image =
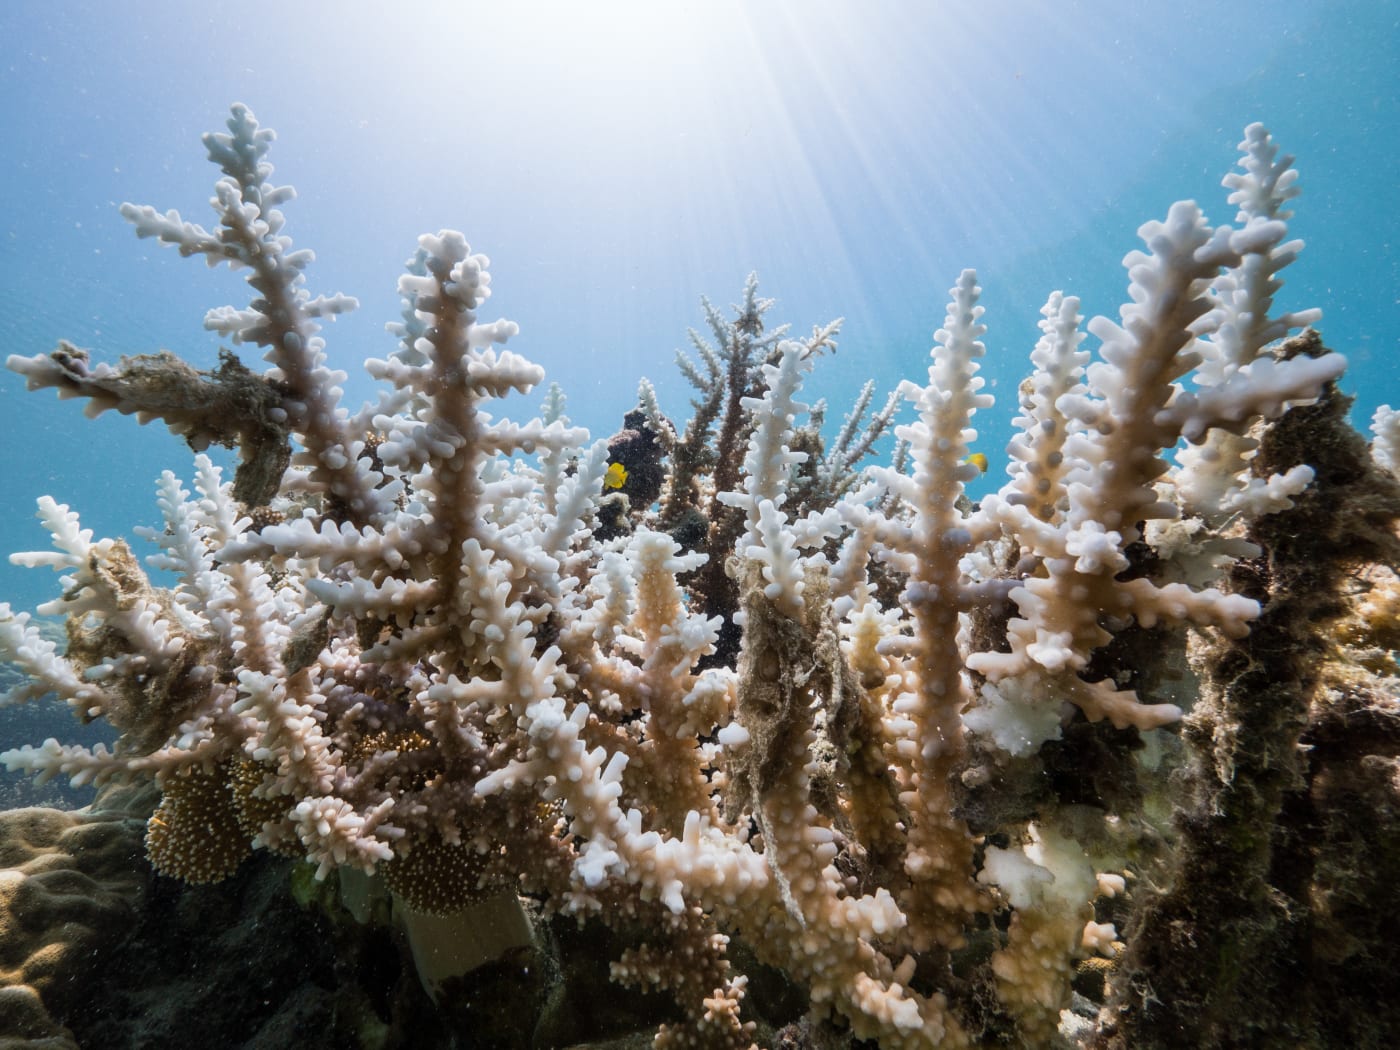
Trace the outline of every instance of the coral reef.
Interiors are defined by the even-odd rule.
[[[146,879],[133,860],[139,854],[142,818],[115,805],[92,812],[70,812],[46,808],[22,808],[0,812],[0,1042],[61,1050],[78,1046],[69,1032],[51,1016],[82,1004],[84,983],[101,978],[93,960],[123,934],[138,911],[146,890]]]
[[[1233,586],[1259,601],[1263,611],[1247,636],[1199,646],[1193,657],[1202,672],[1202,697],[1184,727],[1195,746],[1179,817],[1178,867],[1172,887],[1144,907],[1131,928],[1114,993],[1123,1020],[1108,1025],[1104,1047],[1194,1046],[1386,1046],[1371,1013],[1382,1016],[1397,993],[1393,921],[1397,900],[1396,747],[1400,740],[1400,708],[1393,685],[1372,680],[1341,654],[1328,629],[1347,613],[1357,567],[1400,562],[1400,483],[1372,463],[1362,438],[1345,422],[1349,400],[1331,389],[1318,403],[1289,412],[1258,444],[1260,469],[1287,467],[1306,451],[1315,478],[1292,507],[1251,522],[1245,534],[1260,553],[1230,567]],[[1284,353],[1322,354],[1320,339],[1312,331],[1285,344]],[[1366,924],[1391,927],[1357,939],[1347,933],[1362,914]],[[1371,844],[1357,829],[1374,828]]]
[[[1274,313],[1273,300],[1301,246],[1286,233],[1296,174],[1259,124],[1246,129],[1240,171],[1226,178],[1238,224],[1213,226],[1191,201],[1142,226],[1120,321],[1093,319],[1099,359],[1090,362],[1074,297],[1052,294],[1021,396],[1007,484],[977,505],[966,499],[973,415],[992,406],[978,374],[985,330],[975,272],[958,277],[922,383],[905,381],[869,422],[870,386],[830,445],[800,392],[839,324],[788,340],[751,277],[732,322],[705,304],[714,344],[694,336],[695,417],[679,430],[662,415],[649,384],[613,439],[590,442],[553,388],[537,420],[495,420],[489,402],[539,385],[543,370],[504,347],[517,325],[477,318],[491,291],[488,261],[453,230],[422,237],[402,279],[396,349],[364,364],[383,392],[352,412],[328,360],[319,322],[356,305],[345,295],[312,298],[303,285],[312,253],[292,247],[267,155],[273,135],[235,105],[226,131],[204,138],[218,167],[215,231],[148,207],[122,206],[138,234],[247,272],[253,301],[207,314],[210,330],[262,349],[270,368],[258,375],[230,354],[207,376],[165,353],[103,365],[75,347],[7,362],[35,387],[168,425],[197,451],[192,491],[171,471],[157,485],[163,527],[143,531],[175,585],[155,587],[123,540],[93,538],[70,508],[39,500],[56,551],[13,556],[64,573],[62,596],[38,611],[69,618],[63,653],[21,613],[0,605],[0,653],[26,674],[6,703],[55,698],[121,732],[115,749],[46,742],[5,752],[8,767],[99,784],[153,780],[163,794],[145,836],[155,870],[194,883],[228,878],[258,850],[306,861],[346,897],[386,894],[440,1009],[484,954],[533,951],[532,912],[606,925],[618,935],[612,979],[674,1000],[655,1046],[750,1047],[780,1024],[785,1045],[875,1040],[884,1048],[1146,1044],[1146,1031],[1197,1032],[1197,1045],[1283,1045],[1322,1027],[1283,1020],[1262,1002],[1241,1013],[1265,1042],[1224,1036],[1247,958],[1267,953],[1281,918],[1338,934],[1329,960],[1378,972],[1365,938],[1343,939],[1328,917],[1355,925],[1372,882],[1347,880],[1330,844],[1356,858],[1334,815],[1357,796],[1377,810],[1396,801],[1374,740],[1393,738],[1393,688],[1328,634],[1365,596],[1345,592],[1345,573],[1396,563],[1393,425],[1378,418],[1375,460],[1340,419],[1335,383],[1346,363],[1309,331],[1317,312]],[[891,465],[858,467],[904,403],[914,408]],[[242,457],[232,483],[202,450],[232,444]],[[1279,880],[1279,859],[1307,854],[1313,878]],[[1375,734],[1347,737],[1351,709],[1369,712]],[[501,932],[487,950],[460,932],[479,923]],[[1181,957],[1186,944],[1215,946],[1209,966]],[[774,995],[760,978],[776,971],[796,996]],[[1397,866],[1392,842],[1375,861],[1387,873]]]

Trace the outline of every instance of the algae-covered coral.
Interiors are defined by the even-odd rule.
[[[421,945],[482,905],[528,949],[522,902],[617,929],[614,980],[673,995],[657,1046],[749,1046],[801,1021],[809,1039],[874,1039],[883,1047],[1153,1043],[1167,1009],[1174,1039],[1231,1046],[1220,1020],[1235,1015],[1266,1043],[1310,1038],[1345,1001],[1278,1012],[1293,990],[1276,980],[1244,1011],[1238,966],[1269,952],[1267,911],[1282,894],[1298,938],[1360,903],[1329,898],[1328,861],[1289,806],[1337,807],[1299,743],[1342,704],[1391,726],[1389,687],[1327,639],[1348,608],[1347,572],[1395,558],[1396,481],[1345,428],[1334,384],[1345,364],[1312,334],[1284,341],[1318,315],[1273,311],[1281,273],[1302,247],[1286,233],[1295,172],[1259,124],[1246,129],[1240,172],[1226,178],[1238,226],[1212,225],[1191,201],[1142,227],[1120,321],[1091,320],[1099,355],[1091,364],[1074,297],[1053,293],[1022,393],[1008,483],[976,506],[965,498],[972,416],[992,406],[978,373],[984,330],[976,274],[958,276],[925,378],[896,391],[913,409],[893,465],[859,468],[898,402],[864,422],[870,390],[829,445],[800,390],[835,335],[834,324],[801,341],[766,327],[753,281],[733,322],[708,309],[716,346],[697,338],[695,419],[674,427],[643,383],[639,407],[611,442],[569,425],[557,390],[534,421],[495,420],[488,402],[539,385],[543,369],[504,348],[517,325],[477,318],[491,291],[488,261],[454,230],[423,236],[399,286],[405,305],[396,348],[364,365],[382,387],[376,403],[349,410],[318,323],[356,303],[304,289],[310,253],[292,247],[267,155],[273,136],[237,105],[227,129],[204,140],[218,167],[215,231],[148,207],[122,206],[139,234],[248,272],[252,302],[209,312],[209,329],[266,351],[262,375],[227,357],[214,377],[164,355],[106,365],[73,348],[7,362],[37,387],[166,424],[200,450],[217,441],[240,449],[235,481],[200,454],[191,487],[167,471],[150,563],[179,582],[155,587],[123,541],[94,539],[68,507],[39,501],[57,551],[14,556],[65,573],[62,596],[40,610],[68,615],[70,644],[63,655],[22,614],[0,606],[0,650],[29,676],[8,702],[52,696],[122,732],[115,750],[46,743],[5,753],[9,767],[99,783],[154,778],[164,794],[146,835],[155,868],[194,882],[224,877],[251,848],[309,860],[319,875],[384,880],[422,968],[449,966]],[[785,974],[799,1003],[752,994],[739,957]],[[1365,523],[1366,544],[1298,544],[1326,515],[1331,536]],[[1278,883],[1273,859],[1311,850],[1313,877]],[[1123,965],[1084,984],[1086,957],[1123,954]],[[1173,948],[1183,935],[1215,961],[1196,969]],[[1335,962],[1376,969],[1364,937]],[[1379,774],[1358,790],[1375,807],[1393,787]]]

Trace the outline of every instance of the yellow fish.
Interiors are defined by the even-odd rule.
[[[613,461],[607,469],[603,483],[603,490],[621,489],[627,481],[628,473],[622,464]]]
[[[977,467],[980,473],[986,473],[989,465],[988,457],[984,453],[978,452],[973,452],[966,457],[965,462],[969,463]]]

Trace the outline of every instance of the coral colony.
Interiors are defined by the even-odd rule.
[[[1319,315],[1270,313],[1280,274],[1302,247],[1286,233],[1296,174],[1259,124],[1246,129],[1240,171],[1225,179],[1237,225],[1213,227],[1191,201],[1142,226],[1121,321],[1090,320],[1099,358],[1090,364],[1076,298],[1051,295],[1020,397],[1006,485],[976,506],[966,499],[973,414],[992,405],[977,374],[984,347],[976,274],[957,277],[924,382],[907,381],[872,415],[870,387],[833,441],[800,390],[838,332],[834,323],[801,340],[769,326],[752,277],[733,318],[706,304],[711,331],[680,364],[698,391],[687,426],[666,419],[646,381],[619,435],[592,443],[551,388],[540,417],[520,424],[489,415],[490,400],[539,386],[543,369],[504,348],[517,325],[477,318],[490,293],[489,261],[454,230],[423,236],[398,286],[405,303],[394,349],[364,365],[382,387],[376,404],[347,408],[319,323],[357,303],[304,289],[310,251],[293,248],[281,209],[294,192],[271,182],[270,133],[236,105],[225,132],[204,138],[219,169],[213,231],[148,207],[121,207],[138,234],[247,272],[253,301],[207,314],[208,329],[266,352],[260,374],[226,351],[218,370],[200,373],[169,352],[103,364],[76,347],[7,361],[30,385],[166,425],[197,451],[191,481],[167,470],[156,487],[163,527],[139,531],[159,549],[145,560],[177,581],[157,588],[121,539],[95,540],[70,508],[42,497],[38,513],[57,550],[13,555],[16,563],[62,571],[62,596],[37,611],[67,617],[69,644],[61,654],[26,614],[0,605],[0,652],[28,675],[8,704],[51,695],[120,732],[114,750],[46,743],[5,752],[8,768],[98,784],[153,778],[163,793],[145,840],[156,870],[194,883],[224,879],[258,848],[311,862],[318,877],[387,885],[414,941],[484,908],[531,936],[520,903],[633,932],[611,969],[615,981],[669,991],[682,1018],[657,1034],[658,1046],[748,1046],[756,1039],[733,941],[804,989],[816,1018],[887,1047],[960,1047],[1008,1037],[1041,1046],[1073,1028],[1071,981],[1086,959],[1125,952],[1108,900],[1138,893],[1156,758],[1183,746],[1173,726],[1203,685],[1188,667],[1187,649],[1245,639],[1262,606],[1230,586],[1232,565],[1261,555],[1249,524],[1289,509],[1315,482],[1308,464],[1261,465],[1270,422],[1324,397],[1345,363],[1309,334],[1279,343]],[[1046,777],[1016,777],[1045,748],[1072,746],[1133,787],[1095,800],[1057,798]],[[470,966],[436,952],[418,956],[428,983]],[[201,452],[212,443],[237,447],[241,458],[232,481]],[[899,440],[891,466],[861,466],[887,428]],[[1400,422],[1378,418],[1377,459],[1400,449]]]

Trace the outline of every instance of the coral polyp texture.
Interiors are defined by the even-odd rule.
[[[1087,323],[1099,346],[1092,364],[1075,297],[1051,294],[1020,396],[1006,484],[976,504],[968,500],[974,415],[993,408],[979,373],[985,329],[976,273],[958,275],[923,380],[906,380],[868,421],[872,385],[832,439],[801,390],[838,335],[838,322],[789,339],[751,278],[733,318],[705,303],[711,333],[681,365],[698,392],[690,424],[673,425],[645,381],[621,432],[604,441],[569,423],[557,388],[527,423],[496,418],[491,402],[541,385],[543,369],[506,348],[517,324],[480,317],[492,292],[488,260],[454,230],[422,236],[399,284],[404,309],[387,354],[363,365],[381,387],[375,403],[348,407],[320,323],[357,303],[306,291],[310,251],[292,247],[282,210],[294,192],[272,182],[271,133],[236,105],[224,131],[204,138],[219,178],[213,230],[148,207],[122,206],[138,235],[247,273],[251,302],[208,312],[209,330],[264,351],[262,373],[225,351],[218,371],[201,373],[169,352],[106,363],[67,343],[49,355],[7,359],[31,387],[165,424],[197,452],[189,478],[168,470],[156,484],[161,526],[141,530],[159,586],[122,539],[95,539],[72,508],[41,498],[38,514],[56,549],[12,560],[62,572],[61,595],[37,612],[68,617],[64,653],[25,614],[0,605],[0,653],[26,674],[4,702],[59,702],[118,731],[113,749],[46,742],[5,752],[8,768],[98,785],[154,778],[163,795],[145,840],[156,870],[194,883],[222,880],[259,849],[299,859],[348,888],[369,876],[401,899],[411,941],[466,909],[531,907],[610,925],[631,939],[613,962],[614,980],[671,992],[677,1007],[657,1046],[747,1046],[776,1037],[751,985],[730,954],[782,971],[798,993],[807,1027],[892,1048],[1078,1044],[1142,1045],[1165,1009],[1204,1027],[1230,1003],[1186,986],[1178,974],[1161,925],[1192,915],[1206,955],[1269,950],[1257,892],[1225,886],[1236,926],[1217,926],[1207,899],[1172,906],[1173,894],[1207,893],[1181,859],[1212,850],[1207,826],[1248,776],[1297,775],[1248,813],[1254,853],[1220,876],[1266,885],[1272,828],[1306,779],[1298,738],[1326,694],[1383,701],[1381,681],[1316,639],[1347,609],[1340,581],[1355,562],[1393,557],[1395,426],[1380,416],[1374,461],[1334,407],[1345,361],[1304,328],[1318,312],[1275,313],[1281,273],[1302,248],[1286,232],[1296,173],[1259,124],[1246,129],[1240,171],[1226,178],[1236,225],[1214,225],[1189,201],[1140,229],[1121,318]],[[1249,639],[1278,602],[1288,556],[1309,560],[1318,612],[1280,628],[1303,662],[1260,769],[1230,705],[1271,683]],[[1370,515],[1366,540],[1297,553],[1288,522],[1326,513]],[[1353,474],[1323,473],[1308,457],[1342,435],[1358,444]],[[213,443],[239,450],[233,478],[203,453]],[[889,428],[898,442],[889,465],[863,465]]]

